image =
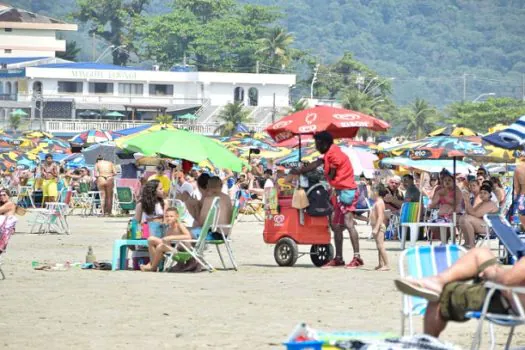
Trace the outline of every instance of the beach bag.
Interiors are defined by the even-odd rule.
[[[24,216],[26,214],[27,210],[26,208],[22,207],[17,205],[15,210],[15,214],[20,216]]]
[[[135,218],[133,218],[128,221],[127,235],[126,235],[129,240],[143,239],[143,226],[145,225],[141,225]]]
[[[322,184],[318,184],[313,186],[308,190],[307,195],[309,205],[306,209],[307,214],[311,216],[330,216],[333,211],[333,207],[330,200],[330,196],[328,192]]]
[[[305,191],[301,188],[296,188],[293,194],[292,201],[292,207],[296,209],[303,209],[308,207],[309,206],[309,202]]]

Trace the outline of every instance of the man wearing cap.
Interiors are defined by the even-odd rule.
[[[338,146],[333,143],[333,136],[328,132],[324,131],[314,135],[315,144],[317,151],[323,155],[323,157],[300,169],[293,169],[290,173],[299,174],[309,172],[321,166],[323,166],[325,176],[328,182],[335,192],[331,202],[334,204],[334,211],[332,215],[331,226],[334,232],[335,254],[335,258],[324,265],[323,268],[341,267],[354,268],[364,265],[359,252],[359,239],[354,222],[354,215],[358,199],[358,190],[354,178],[354,171],[349,158]],[[351,262],[345,266],[342,250],[343,248],[343,232],[345,228],[349,230],[350,239],[354,252],[354,256]]]

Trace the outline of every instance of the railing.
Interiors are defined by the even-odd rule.
[[[42,96],[42,100],[65,100],[69,101],[73,100],[78,104],[86,103],[87,104],[113,104],[158,105],[168,106],[171,105],[192,105],[199,106],[206,101],[205,99],[199,98],[186,98],[170,96],[158,96],[128,95],[99,94],[89,94],[85,95],[81,93],[76,94],[72,93],[68,94],[46,94]],[[14,99],[18,96],[18,101],[26,101],[28,102],[34,100],[35,96],[31,94],[20,94],[16,95],[13,95]]]
[[[91,129],[96,129],[114,131],[122,129],[131,128],[146,124],[152,124],[152,122],[101,121],[83,120],[71,121],[73,120],[47,120],[45,123],[45,130],[52,133],[55,132],[78,133]],[[181,129],[186,129],[193,132],[208,135],[214,135],[220,123],[193,123],[175,123],[174,126]],[[265,127],[255,124],[247,124],[248,129],[258,132],[262,132]],[[37,124],[30,126],[37,129],[38,120],[31,121]]]

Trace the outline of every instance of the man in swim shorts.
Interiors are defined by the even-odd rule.
[[[49,202],[55,202],[57,198],[58,192],[57,187],[58,173],[59,173],[57,164],[53,160],[52,154],[48,154],[45,156],[45,160],[40,169],[43,180],[42,185],[43,195],[43,199],[42,204]]]

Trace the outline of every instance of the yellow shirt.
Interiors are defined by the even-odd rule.
[[[148,181],[157,180],[161,183],[162,186],[165,193],[168,194],[170,189],[171,183],[168,177],[169,176],[163,175],[154,174],[148,178]]]

